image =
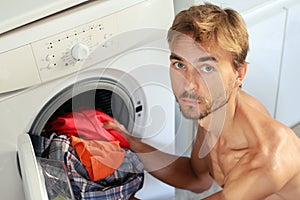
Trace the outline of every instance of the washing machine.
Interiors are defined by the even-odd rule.
[[[40,165],[35,155],[30,136],[43,134],[47,122],[66,108],[72,110],[82,107],[100,107],[105,110],[113,117],[122,123],[135,136],[165,152],[174,153],[175,126],[174,121],[174,99],[170,84],[168,68],[168,58],[169,54],[167,46],[166,33],[172,22],[173,17],[173,0],[105,0],[87,1],[78,1],[44,1],[43,5],[36,8],[28,2],[18,2],[16,15],[2,17],[0,41],[0,61],[1,65],[0,80],[0,125],[1,129],[0,152],[0,174],[1,178],[0,185],[1,199],[19,200],[26,199],[37,200],[48,199],[45,185],[40,169]],[[135,195],[138,199],[173,199],[175,189],[161,182],[145,172],[144,187]],[[3,10],[2,14],[8,12]]]

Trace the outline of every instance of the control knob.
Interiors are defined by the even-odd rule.
[[[71,50],[71,54],[72,58],[78,61],[81,60],[87,59],[90,53],[88,46],[85,45],[81,43],[77,43],[79,44],[74,45]]]

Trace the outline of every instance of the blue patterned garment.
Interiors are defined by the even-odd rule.
[[[87,171],[80,161],[75,150],[66,136],[62,135],[53,137],[50,143],[47,141],[38,143],[40,144],[44,143],[44,145],[37,146],[35,150],[37,155],[45,155],[41,148],[45,148],[49,159],[59,160],[65,163],[68,171],[68,175],[71,183],[73,192],[76,199],[89,200],[99,199],[114,200],[120,199],[125,200],[129,199],[132,196],[142,187],[144,178],[144,168],[142,164],[139,160],[136,154],[134,154],[130,149],[125,149],[125,154],[123,162],[119,168],[112,174],[96,182],[90,181]]]

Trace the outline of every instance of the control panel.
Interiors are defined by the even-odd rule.
[[[92,57],[90,56],[96,48],[104,48],[106,53],[103,55],[97,55],[97,61],[101,61],[108,57],[108,55],[113,54],[114,50],[117,46],[112,40],[108,40],[117,32],[117,27],[116,16],[112,15],[75,28],[66,32],[64,32],[36,42],[32,44],[32,48],[33,52],[42,82],[75,72],[87,66]]]

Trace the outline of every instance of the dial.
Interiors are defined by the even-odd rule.
[[[77,44],[76,44],[72,47],[71,51],[71,55],[73,59],[78,60],[76,61],[87,59],[90,54],[89,48],[85,44],[79,43]]]

